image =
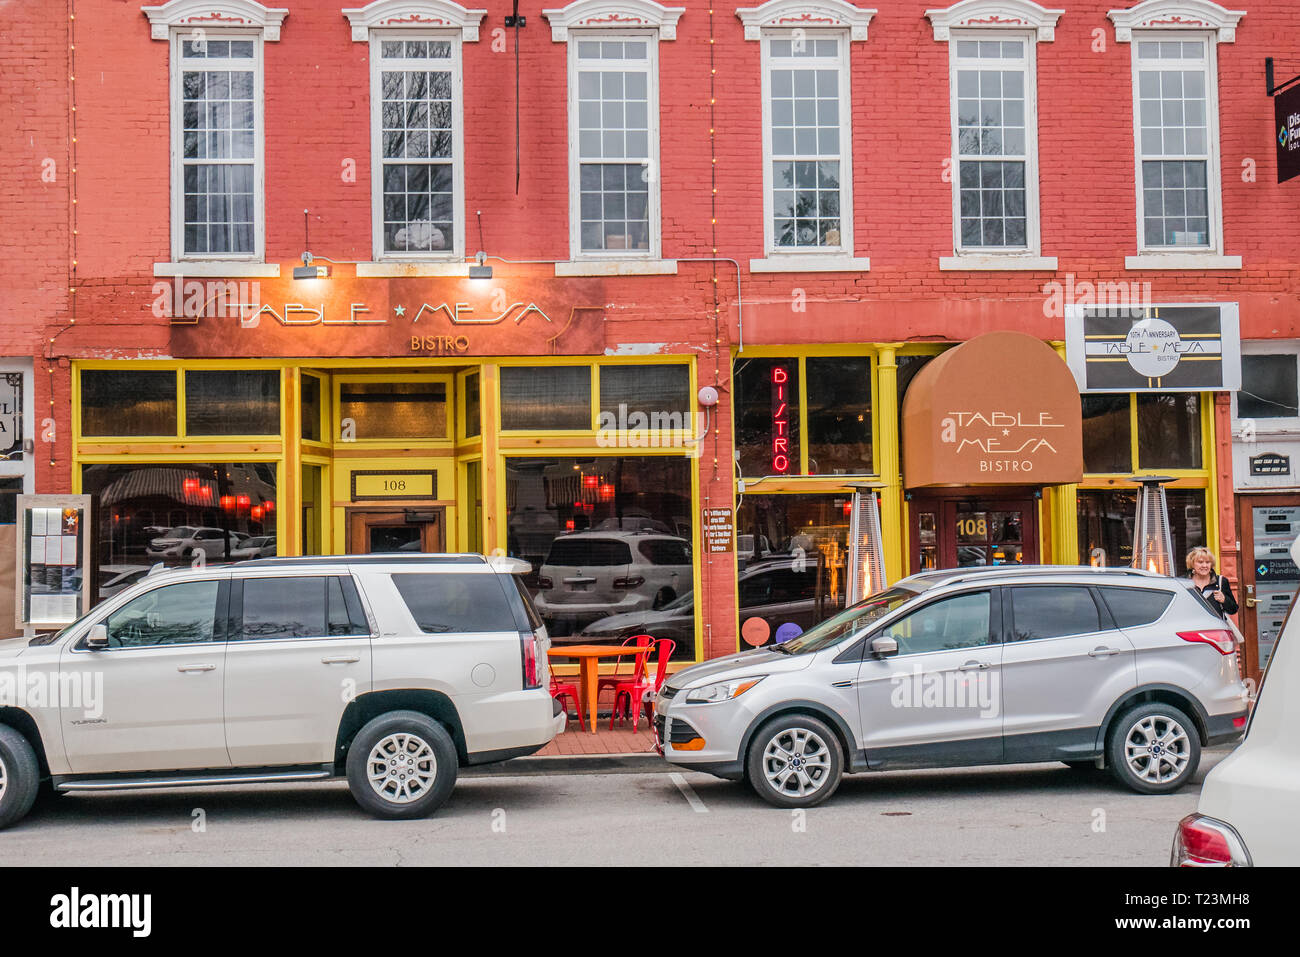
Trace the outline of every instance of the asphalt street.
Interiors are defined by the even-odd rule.
[[[1227,752],[1206,752],[1194,784],[1168,796],[1141,796],[1120,787],[1104,774],[1047,764],[952,770],[873,773],[846,777],[831,802],[802,813],[771,808],[744,786],[689,772],[462,776],[449,802],[432,818],[409,822],[376,822],[358,809],[342,781],[297,785],[59,796],[43,801],[25,821],[0,834],[0,865],[118,866],[125,865],[720,865],[1167,865],[1175,823],[1194,809],[1203,775]]]

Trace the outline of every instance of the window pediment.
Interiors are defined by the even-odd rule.
[[[289,12],[286,8],[269,8],[252,0],[172,0],[160,6],[142,7],[142,11],[149,20],[152,40],[167,40],[173,27],[186,27],[195,29],[232,27],[260,29],[266,41],[274,42],[280,40],[280,25]]]
[[[868,25],[877,12],[873,9],[859,8],[843,0],[770,0],[758,7],[736,9],[736,13],[744,25],[745,40],[760,40],[763,29],[782,28],[848,28],[851,41],[866,41],[868,33]]]
[[[449,0],[376,0],[363,8],[346,8],[341,11],[351,24],[353,42],[368,42],[370,29],[410,28],[415,29],[455,29],[461,31],[461,39],[466,42],[478,42],[481,22],[487,14],[487,10],[466,8]]]
[[[649,28],[657,31],[661,40],[675,40],[677,21],[686,10],[682,7],[666,7],[650,0],[576,0],[562,8],[545,9],[541,12],[551,25],[553,42],[567,42],[569,28]]]
[[[1246,12],[1229,10],[1209,0],[1145,0],[1135,6],[1127,9],[1109,11],[1108,16],[1113,23],[1117,42],[1131,42],[1133,29],[1214,31],[1219,42],[1231,43],[1235,41],[1235,27]]]
[[[1049,42],[1054,41],[1054,29],[1064,10],[1047,9],[1029,0],[961,0],[948,8],[927,10],[925,14],[932,24],[935,41],[944,42],[950,39],[950,29],[957,28],[1034,30],[1038,41]]]

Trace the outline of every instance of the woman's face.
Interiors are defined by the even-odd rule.
[[[1194,572],[1197,576],[1202,577],[1210,575],[1213,567],[1213,562],[1211,557],[1203,555],[1199,555],[1193,562],[1193,568]]]

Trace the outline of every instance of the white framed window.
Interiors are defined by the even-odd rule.
[[[169,66],[171,151],[171,263],[155,264],[155,275],[176,274],[179,263],[221,262],[223,269],[250,269],[258,274],[265,272],[265,174],[264,153],[263,42],[278,40],[286,9],[266,7],[252,0],[173,0],[165,5],[141,8],[150,23],[152,39],[169,41]]]
[[[941,269],[1056,269],[1056,259],[1041,256],[1037,130],[1036,44],[1051,41],[1061,10],[1047,10],[1028,0],[964,0],[946,9],[927,11],[936,41],[948,43],[952,159],[954,256],[940,258]]]
[[[871,267],[868,257],[855,257],[851,112],[850,43],[867,39],[867,26],[875,13],[838,0],[771,0],[760,7],[737,9],[747,39],[760,41],[763,154],[763,208],[764,258],[749,261],[752,272],[819,271],[866,271]]]
[[[1126,257],[1126,268],[1241,268],[1241,258],[1224,255],[1217,79],[1217,44],[1235,41],[1235,28],[1243,12],[1228,10],[1208,0],[1146,0],[1129,9],[1110,11],[1117,42],[1131,44],[1135,172],[1137,255]]]
[[[660,205],[657,38],[650,33],[574,31],[569,42],[569,71],[571,255],[574,259],[601,257],[658,259],[660,247]]]
[[[465,257],[464,149],[461,52],[460,36],[397,31],[371,31],[372,208],[374,212],[374,255],[376,259],[460,259]]]
[[[213,30],[201,37],[178,31],[172,36],[173,170],[172,178],[174,255],[180,260],[203,259],[261,261],[264,257],[264,167],[262,46],[260,34]]]

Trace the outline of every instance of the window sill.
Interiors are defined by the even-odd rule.
[[[940,271],[1057,271],[1058,261],[1056,257],[1022,254],[964,254],[951,257],[940,257],[939,265]]]
[[[1149,253],[1125,257],[1125,266],[1126,270],[1210,270],[1219,269],[1238,270],[1242,268],[1242,260],[1240,256],[1227,256],[1209,252],[1189,252],[1187,253]]]
[[[749,261],[749,272],[754,273],[844,272],[866,272],[870,270],[870,259],[866,257],[854,257],[843,255],[826,256],[822,255],[775,255]]]
[[[267,263],[247,261],[194,260],[178,262],[158,262],[153,264],[153,276],[158,277],[231,278],[280,278],[281,270],[279,263]]]
[[[556,263],[554,273],[556,277],[588,277],[611,276],[661,275],[676,275],[678,271],[678,264],[676,260],[660,259],[593,259],[561,262]]]
[[[446,278],[467,278],[473,263],[466,261],[420,262],[382,261],[380,262],[360,262],[356,264],[356,277],[363,278],[441,277]]]

